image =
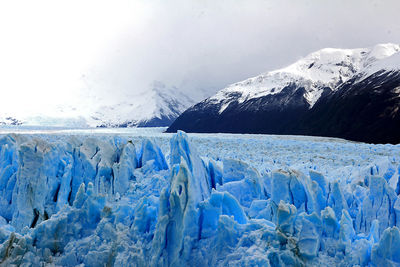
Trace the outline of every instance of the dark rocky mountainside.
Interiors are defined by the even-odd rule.
[[[400,45],[379,45],[370,49],[341,50],[327,49],[318,51],[284,69],[264,74],[230,86],[220,91],[216,95],[201,102],[188,109],[174,121],[167,131],[172,132],[183,130],[188,132],[227,133],[255,133],[323,136],[344,138],[350,140],[375,143],[400,143],[400,64]]]

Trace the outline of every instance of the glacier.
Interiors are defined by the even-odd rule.
[[[147,129],[140,133],[127,132],[70,132],[0,133],[0,266],[319,266],[326,263],[335,266],[400,266],[400,145],[375,145],[351,142],[339,139],[297,136],[210,134],[187,134],[181,131],[174,134],[165,134]]]

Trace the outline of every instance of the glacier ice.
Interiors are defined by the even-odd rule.
[[[400,179],[399,146],[381,146],[317,140],[309,141],[297,137],[292,139],[273,139],[269,143],[258,136],[226,136],[212,135],[197,136],[179,132],[174,135],[146,137],[115,135],[41,135],[9,134],[0,136],[0,265],[67,266],[317,266],[324,264],[339,266],[400,266],[400,204],[399,195]],[[244,150],[234,152],[223,144],[236,144]]]

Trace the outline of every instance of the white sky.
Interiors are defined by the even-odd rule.
[[[124,99],[124,94],[145,91],[153,80],[158,80],[170,85],[174,85],[198,99],[204,96],[203,90],[209,94],[231,83],[271,70],[285,66],[313,51],[325,47],[337,47],[350,48],[371,46],[377,43],[391,42],[400,43],[400,25],[399,20],[400,0],[346,0],[314,1],[298,0],[255,1],[233,0],[129,1],[120,0],[108,1],[90,0],[0,1],[0,112],[47,113],[54,111],[54,105],[74,103],[78,101],[89,106],[98,99],[108,99],[112,102]]]

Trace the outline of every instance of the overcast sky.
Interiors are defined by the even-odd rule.
[[[70,1],[16,1],[0,1],[0,86],[1,94],[0,111],[6,109],[41,109],[50,103],[65,103],[87,94],[118,100],[126,94],[146,90],[154,79],[175,86],[198,99],[204,95],[203,91],[209,94],[231,83],[287,65],[315,50],[326,47],[352,48],[373,46],[374,44],[389,42],[400,43],[399,0],[294,0],[288,1],[236,0],[128,1],[119,0],[107,1]]]

